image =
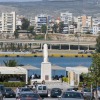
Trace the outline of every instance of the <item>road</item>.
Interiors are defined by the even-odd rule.
[[[45,98],[42,100],[58,100],[58,98]],[[2,100],[17,100],[14,98],[5,98]]]

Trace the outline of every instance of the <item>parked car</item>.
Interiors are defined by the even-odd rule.
[[[20,94],[16,100],[42,100],[42,99],[39,95],[39,94],[32,92],[24,92],[20,93]]]
[[[44,96],[48,97],[48,90],[46,85],[42,84],[36,86],[36,91],[40,96]]]
[[[60,96],[58,100],[84,100],[84,98],[82,94],[82,93],[74,91],[66,91],[68,92],[63,92],[61,96],[61,98]]]
[[[1,92],[4,97],[5,95],[5,89],[4,85],[0,85],[0,92]]]
[[[0,100],[3,100],[3,96],[1,92],[0,93]]]
[[[84,98],[91,98],[92,96],[91,89],[87,88],[84,88],[82,91]]]
[[[61,96],[62,92],[63,91],[59,88],[52,88],[50,92],[50,96],[52,97],[56,97]]]
[[[10,88],[5,88],[5,97],[10,98],[15,98],[16,96],[15,92]]]
[[[100,98],[100,87],[96,87],[98,88],[94,89],[93,94],[94,94],[94,98],[96,98],[96,89],[97,91],[97,96],[99,100]]]

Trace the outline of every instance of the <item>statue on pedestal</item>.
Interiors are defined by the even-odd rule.
[[[48,48],[47,44],[44,44],[43,47],[43,53],[44,61],[42,62],[46,62],[44,63],[48,62]]]

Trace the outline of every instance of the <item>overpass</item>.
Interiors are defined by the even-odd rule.
[[[56,41],[50,40],[52,41],[48,40],[29,40],[15,39],[0,39],[0,43],[7,44],[13,43],[16,44],[20,44],[24,45],[25,44],[30,44],[28,43],[33,44],[38,44],[42,47],[40,47],[42,50],[43,44],[47,43],[46,44],[50,45],[50,49],[52,49],[52,45],[59,45],[61,50],[61,46],[64,45],[68,45],[69,46],[69,50],[70,50],[70,46],[73,45],[79,46],[78,47],[79,50],[80,48],[80,46],[88,46],[88,50],[89,50],[89,46],[94,46],[95,48],[96,42],[88,41]]]

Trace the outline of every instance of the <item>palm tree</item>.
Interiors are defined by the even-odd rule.
[[[5,66],[12,67],[16,67],[18,64],[16,60],[9,60],[7,61],[3,61],[5,65]]]

